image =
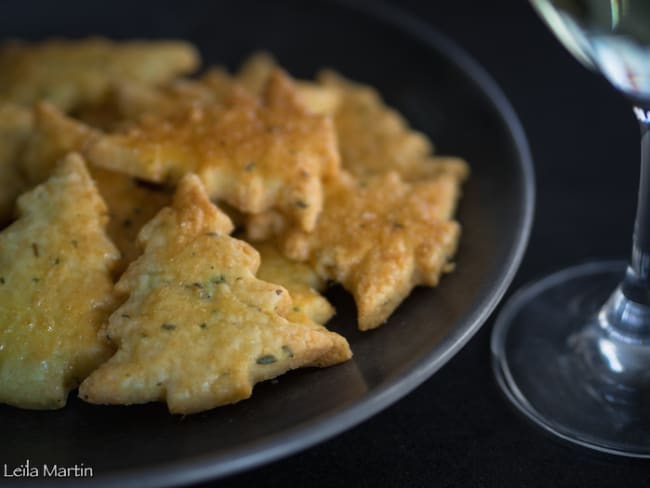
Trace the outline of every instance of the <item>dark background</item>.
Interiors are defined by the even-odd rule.
[[[626,257],[630,246],[638,178],[639,139],[637,125],[627,102],[602,80],[578,64],[551,35],[525,0],[469,0],[420,2],[413,0],[391,1],[451,37],[485,67],[506,93],[525,127],[535,163],[538,189],[535,222],[528,251],[511,291],[524,283],[558,269],[594,258]],[[650,464],[602,455],[569,446],[542,433],[513,410],[498,390],[490,368],[489,341],[493,317],[461,352],[421,387],[382,413],[334,439],[279,462],[204,486],[243,487],[258,486],[336,486],[377,487],[381,486],[558,487],[647,486],[650,482]]]

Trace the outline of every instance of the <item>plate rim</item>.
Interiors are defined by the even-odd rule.
[[[326,2],[346,9],[350,9],[390,27],[395,27],[402,33],[435,52],[462,71],[487,97],[487,101],[500,116],[510,134],[522,174],[523,210],[513,244],[507,254],[504,267],[498,274],[498,285],[485,296],[473,314],[464,320],[461,332],[449,334],[440,344],[451,343],[442,353],[436,349],[419,360],[414,366],[386,384],[367,394],[362,400],[329,412],[302,425],[265,438],[222,455],[215,462],[215,453],[208,453],[165,465],[123,469],[86,480],[96,486],[144,487],[149,486],[178,486],[225,477],[278,460],[327,440],[363,422],[399,400],[419,386],[452,358],[474,335],[491,315],[512,282],[525,254],[532,227],[535,202],[535,178],[531,153],[523,127],[513,107],[499,86],[488,73],[468,52],[427,22],[421,21],[410,12],[380,0],[329,0]],[[54,480],[49,480],[55,486],[61,485]]]

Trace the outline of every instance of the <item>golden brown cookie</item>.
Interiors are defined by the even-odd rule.
[[[179,79],[160,86],[155,86],[134,82],[121,82],[114,84],[101,105],[94,107],[80,114],[80,119],[95,127],[110,131],[118,130],[123,126],[128,127],[128,123],[136,122],[145,115],[154,115],[160,117],[172,116],[179,111],[179,107],[191,107],[197,105],[209,105],[222,102],[234,91],[235,84],[231,84],[229,89],[217,85],[217,71],[211,71],[200,80]]]
[[[109,221],[107,231],[109,236],[121,252],[122,257],[114,272],[119,274],[141,253],[136,242],[138,230],[164,206],[171,200],[168,191],[139,183],[133,178],[125,174],[93,166],[90,160],[91,164],[88,168],[108,208]],[[26,176],[27,183],[32,186],[46,180],[58,161],[71,152],[80,151],[97,135],[96,131],[67,116],[50,104],[40,103],[34,109],[34,127],[20,161],[20,168]]]
[[[0,228],[12,219],[14,211],[15,199],[27,188],[18,163],[32,129],[33,118],[30,110],[14,104],[0,102]]]
[[[331,70],[326,70],[318,77],[321,84],[338,94],[339,100],[334,118],[342,161],[342,166],[356,177],[363,178],[393,171],[399,172],[405,181],[417,181],[421,179],[434,177],[439,173],[456,172],[460,178],[466,178],[468,171],[466,163],[461,158],[432,156],[433,145],[425,135],[412,129],[400,113],[385,105],[378,92],[372,87],[348,80]]]
[[[256,52],[249,56],[244,62],[234,78],[250,92],[256,94],[261,93],[272,74],[279,66],[273,56],[266,52]],[[328,86],[308,81],[298,80],[296,84],[297,95],[301,102],[311,113],[322,114],[334,114],[340,102],[340,96],[339,91]]]
[[[81,105],[100,102],[111,84],[118,81],[129,80],[155,84],[164,82],[195,70],[200,62],[197,50],[189,43],[178,41],[148,41],[115,42],[100,38],[90,38],[83,40],[52,40],[35,43],[16,41],[6,42],[0,45],[0,100],[28,105],[40,101],[47,101],[66,111],[74,109]]]
[[[178,111],[170,115],[146,115],[128,129],[99,137],[85,147],[84,154],[96,165],[155,182],[175,182],[191,171],[198,174],[205,185],[211,198],[224,201],[242,212],[254,214],[274,209],[282,213],[290,223],[308,231],[313,229],[322,205],[322,178],[338,173],[339,158],[333,126],[329,117],[308,114],[297,100],[293,83],[284,73],[275,71],[261,100],[240,90],[224,104],[180,106]]]
[[[303,313],[312,320],[320,324],[324,324],[334,316],[335,312],[334,307],[319,293],[325,289],[327,283],[308,264],[291,260],[287,258],[279,251],[275,245],[269,242],[253,244],[255,248],[260,254],[261,264],[257,274],[258,278],[272,283],[276,283],[287,289],[293,300],[293,311]]]
[[[100,168],[92,168],[92,176],[96,183],[98,190],[108,205],[109,221],[107,228],[107,233],[120,251],[121,255],[120,262],[115,271],[117,275],[121,274],[127,266],[141,254],[141,249],[137,243],[137,236],[140,229],[171,201],[171,196],[168,190],[145,185],[124,174]]]
[[[443,272],[449,270],[449,262],[454,255],[460,232],[460,226],[451,219],[460,192],[459,181],[455,173],[442,174],[435,179],[414,183],[404,182],[397,172],[391,172],[360,182],[344,172],[338,181],[331,181],[326,187],[325,205],[313,233],[289,231],[284,236],[283,251],[291,258],[308,262],[323,278],[337,281],[353,294],[358,308],[358,325],[361,330],[375,328],[382,324],[416,285],[435,286]]]
[[[18,203],[19,219],[0,234],[0,402],[31,409],[53,409],[65,406],[68,392],[79,384],[92,370],[109,357],[113,349],[109,342],[98,335],[98,331],[115,307],[111,272],[118,260],[118,251],[105,234],[106,208],[79,155],[70,155],[46,182],[20,197]]]
[[[311,365],[326,366],[343,361],[352,355],[345,339],[310,321],[295,322],[287,318],[293,306],[289,293],[281,286],[259,280],[255,276],[259,263],[259,254],[247,244],[228,235],[232,228],[230,220],[210,202],[199,179],[193,175],[187,175],[181,181],[171,206],[164,209],[142,229],[139,237],[144,247],[144,254],[132,264],[116,285],[116,291],[128,298],[112,315],[105,333],[118,347],[117,353],[84,381],[80,388],[80,398],[93,403],[127,404],[166,400],[170,412],[184,414],[197,412],[249,398],[255,383],[269,379],[295,368]]]
[[[49,178],[58,161],[71,152],[80,152],[90,140],[99,134],[85,125],[67,116],[51,104],[45,103],[39,103],[33,107],[33,127],[19,161],[20,170],[25,177],[27,184],[33,186],[41,183]]]

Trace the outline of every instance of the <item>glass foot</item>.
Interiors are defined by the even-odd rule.
[[[617,334],[607,326],[607,314],[600,311],[604,303],[615,301],[626,267],[625,262],[598,262],[581,265],[558,272],[528,286],[516,293],[502,310],[493,330],[491,343],[493,367],[500,386],[513,404],[531,420],[544,429],[568,441],[608,453],[633,457],[650,458],[650,343]]]

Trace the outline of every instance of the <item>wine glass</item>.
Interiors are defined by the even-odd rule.
[[[518,291],[503,309],[496,322],[491,341],[493,365],[499,384],[515,406],[541,427],[569,441],[605,452],[634,457],[650,458],[650,0],[531,0],[532,4],[557,37],[580,62],[605,76],[613,86],[629,99],[641,127],[641,178],[630,262],[593,262],[557,272]]]

